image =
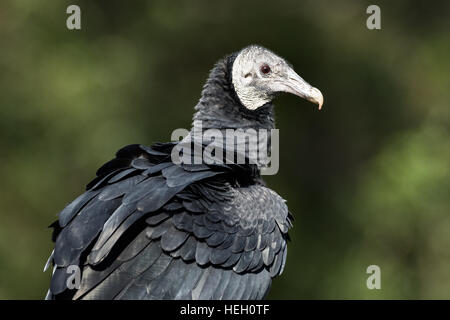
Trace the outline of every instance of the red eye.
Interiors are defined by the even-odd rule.
[[[263,64],[260,68],[261,73],[266,74],[270,73],[271,72],[271,68],[266,64]]]

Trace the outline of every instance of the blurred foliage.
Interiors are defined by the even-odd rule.
[[[81,192],[100,165],[112,157],[116,150],[127,144],[167,141],[174,128],[190,128],[191,115],[209,70],[217,59],[252,43],[264,45],[289,60],[307,81],[321,89],[325,97],[324,111],[319,112],[309,103],[292,96],[282,96],[275,102],[281,136],[280,173],[267,178],[269,185],[285,198],[295,218],[285,273],[274,281],[270,297],[277,299],[352,298],[365,299],[450,298],[450,229],[449,168],[450,6],[448,1],[430,2],[414,1],[376,2],[381,8],[382,30],[370,31],[366,27],[368,1],[281,1],[263,3],[259,1],[94,1],[34,1],[17,0],[0,2],[0,178],[0,299],[42,299],[48,287],[50,274],[41,271],[52,248],[48,226],[64,206]],[[82,31],[68,31],[65,25],[68,4],[79,4],[82,11]],[[382,290],[368,290],[366,268],[373,263],[381,267]]]

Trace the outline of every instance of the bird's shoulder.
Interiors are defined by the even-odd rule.
[[[150,148],[142,145],[130,145],[118,151],[115,158],[104,165],[97,172],[97,177],[87,186],[87,190],[60,212],[58,221],[53,225],[55,249],[51,259],[55,267],[50,290],[53,295],[60,294],[66,290],[67,278],[71,275],[66,270],[71,266],[81,266],[85,270],[82,282],[82,290],[78,291],[77,296],[91,292],[99,283],[103,283],[116,270],[125,271],[125,262],[135,261],[148,265],[154,259],[163,259],[169,266],[171,259],[183,262],[182,266],[210,267],[231,270],[235,273],[256,273],[264,269],[272,277],[282,272],[286,256],[286,241],[291,217],[282,198],[273,191],[257,182],[243,185],[238,181],[243,168],[235,169],[225,166],[188,165],[182,166],[174,165],[170,160],[170,152],[174,144],[156,144]]]

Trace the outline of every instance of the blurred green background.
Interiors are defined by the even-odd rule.
[[[170,1],[0,1],[0,299],[43,299],[48,287],[51,272],[41,272],[52,247],[48,226],[64,206],[79,194],[101,164],[110,159],[120,147],[133,143],[149,144],[169,140],[173,128],[190,128],[192,113],[209,70],[220,57],[253,43],[264,45],[290,61],[301,76],[323,92],[325,99],[324,110],[319,112],[312,104],[292,96],[281,96],[275,101],[281,148],[279,173],[266,179],[269,185],[287,200],[295,218],[285,273],[274,282],[269,298],[280,299],[411,299],[450,298],[450,134],[449,130],[450,72],[450,2],[400,1],[376,1],[381,8],[382,30],[367,30],[366,25],[368,1]],[[82,31],[69,31],[66,27],[66,7],[78,3],[82,12]],[[366,268],[373,263],[381,268],[381,290],[368,290]]]

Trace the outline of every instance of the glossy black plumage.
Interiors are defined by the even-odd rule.
[[[54,227],[55,251],[50,259],[55,267],[47,299],[261,299],[267,294],[273,277],[281,273],[285,263],[287,231],[291,226],[291,217],[283,199],[264,185],[256,165],[174,165],[169,155],[176,143],[164,143],[151,146],[131,145],[118,151],[115,158],[100,168],[95,179],[87,186],[87,191],[62,210]],[[221,99],[225,109],[240,110],[241,106],[229,81],[229,68],[233,61],[231,56],[218,64],[212,72],[198,106],[195,118],[204,120],[212,126],[218,123],[206,106]],[[272,128],[274,124],[272,106],[268,105],[259,109],[259,116],[244,111],[240,117],[225,118],[227,124],[233,123],[233,127],[246,126],[253,123],[256,128]],[[68,289],[66,284],[69,277],[68,266],[78,266],[81,271],[81,286],[77,289]]]
[[[59,224],[62,229],[57,235],[53,261],[57,266],[52,279],[49,298],[67,297],[91,299],[141,299],[208,298],[264,298],[266,291],[257,291],[256,286],[269,287],[272,277],[280,273],[286,250],[286,230],[290,227],[289,214],[283,200],[271,190],[258,183],[238,188],[232,184],[237,181],[232,173],[233,168],[210,168],[211,175],[199,175],[187,170],[185,176],[177,170],[166,170],[176,165],[169,162],[165,166],[148,160],[145,166],[141,160],[137,170],[130,171],[133,161],[124,168],[112,168],[103,174],[109,179],[100,179],[93,185],[97,190],[89,190],[60,213]],[[68,265],[79,265],[82,270],[81,288],[77,290],[67,290],[65,282],[69,276],[66,272]],[[184,177],[182,184],[169,186],[168,182],[172,174]],[[135,145],[135,158],[150,157],[144,149]],[[158,164],[165,172],[157,171],[148,176],[144,172]],[[253,287],[236,293],[233,286],[247,285]],[[180,280],[189,273],[199,280]],[[158,157],[157,161],[167,161],[166,154]],[[215,290],[220,286],[223,292],[219,295]],[[140,205],[147,209],[140,211]]]

